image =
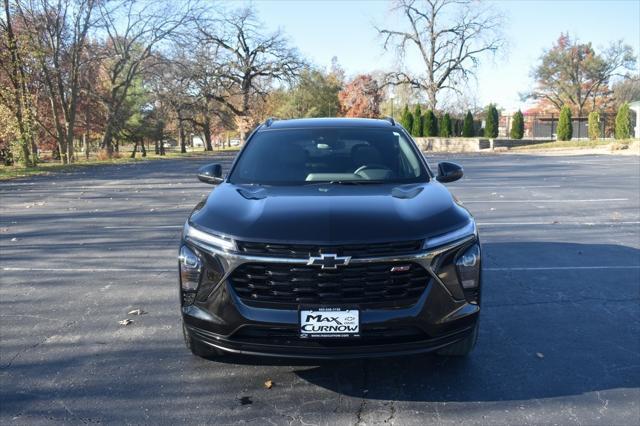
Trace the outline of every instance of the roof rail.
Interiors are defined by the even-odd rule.
[[[266,119],[264,124],[266,127],[270,127],[275,120],[277,120],[277,118],[275,117],[270,117]]]
[[[387,116],[383,118],[388,121],[392,126],[395,126],[396,124],[395,120],[391,117]]]

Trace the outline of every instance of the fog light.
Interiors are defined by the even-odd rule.
[[[187,246],[182,246],[179,253],[179,262],[181,286],[183,291],[193,292],[197,290],[199,285],[202,268],[202,263],[199,257],[191,250]]]
[[[477,288],[479,284],[480,274],[480,248],[478,244],[474,244],[461,255],[456,261],[456,267],[461,284],[466,289],[470,289]]]

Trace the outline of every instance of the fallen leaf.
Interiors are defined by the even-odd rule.
[[[536,354],[536,358],[537,357],[540,359],[544,358],[544,354],[539,352],[537,352]]]
[[[147,314],[147,312],[141,309],[136,309],[128,312],[128,315],[142,315]]]
[[[264,385],[266,389],[270,389],[272,388],[274,384],[272,380],[271,379],[267,380],[264,384]]]
[[[132,323],[134,321],[128,318],[123,320],[118,321],[119,324],[125,326],[126,326]]]

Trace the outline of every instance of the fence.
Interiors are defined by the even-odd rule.
[[[539,114],[524,114],[524,138],[537,139],[555,139],[558,125],[559,114],[537,115]],[[600,113],[600,138],[610,138],[614,136],[615,114]],[[573,117],[572,120],[573,131],[572,138],[579,139],[588,138],[588,116],[581,117]],[[509,137],[513,116],[512,114],[500,115],[499,137]]]

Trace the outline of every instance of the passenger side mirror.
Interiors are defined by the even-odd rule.
[[[448,162],[442,162],[438,164],[438,175],[436,178],[438,181],[443,183],[452,182],[460,179],[463,175],[463,168],[459,165],[454,163]]]
[[[214,184],[218,184],[223,182],[222,173],[222,166],[219,164],[209,164],[199,168],[197,174],[198,179],[203,183]]]

